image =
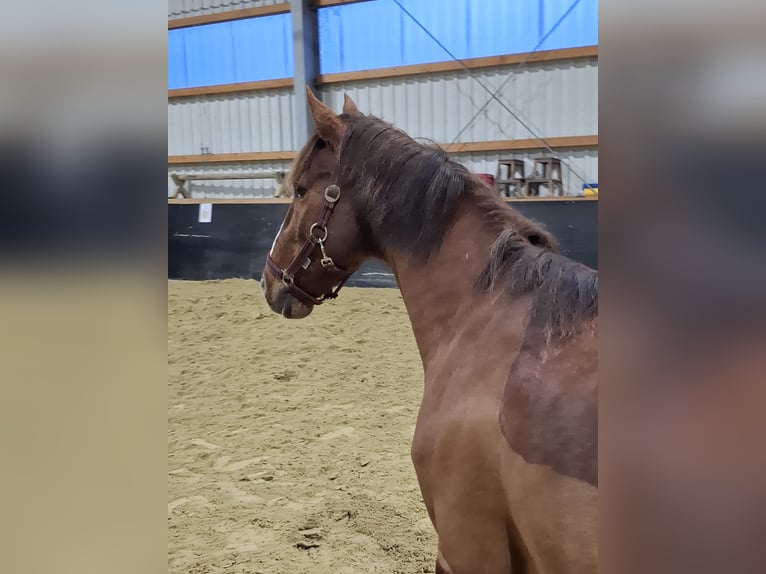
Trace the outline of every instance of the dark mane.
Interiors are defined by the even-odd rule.
[[[360,116],[347,119],[347,127],[340,149],[339,179],[342,187],[353,183],[357,212],[368,214],[371,234],[386,245],[426,257],[440,245],[444,235],[452,220],[460,199],[467,194],[471,185],[472,176],[465,167],[451,160],[445,151],[434,145],[423,145],[396,128],[373,116]]]
[[[548,339],[555,337],[565,339],[575,333],[580,326],[594,319],[598,311],[598,275],[596,271],[554,252],[531,244],[516,234],[512,228],[500,233],[492,247],[488,263],[476,282],[478,289],[485,292],[500,288],[510,295],[533,295],[530,325],[541,328]]]
[[[357,213],[364,213],[370,236],[385,245],[423,257],[438,249],[453,220],[460,200],[469,197],[485,214],[486,224],[499,235],[492,248],[488,264],[477,280],[477,288],[486,291],[501,286],[509,295],[534,294],[533,319],[544,324],[546,332],[568,333],[580,323],[594,317],[597,311],[597,272],[557,254],[556,241],[542,226],[509,207],[492,189],[460,164],[450,159],[446,152],[438,146],[418,143],[404,132],[373,116],[343,117],[347,127],[340,148],[338,181],[355,189],[354,200]]]
[[[338,179],[342,186],[349,185],[355,189],[354,199],[358,213],[364,213],[372,235],[387,245],[424,257],[439,247],[446,231],[452,223],[460,198],[468,197],[485,211],[487,224],[498,233],[510,226],[533,243],[556,250],[555,240],[538,224],[526,218],[506,205],[491,188],[462,165],[452,160],[444,150],[435,143],[423,144],[416,141],[404,132],[373,116],[345,116],[346,130],[341,146]]]

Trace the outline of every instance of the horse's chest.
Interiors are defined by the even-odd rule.
[[[497,458],[498,449],[503,443],[498,421],[498,401],[481,396],[460,395],[460,400],[450,400],[450,392],[429,398],[427,392],[419,414],[412,445],[412,459],[425,495],[443,482],[445,477],[468,484],[480,482],[491,473],[492,465]]]

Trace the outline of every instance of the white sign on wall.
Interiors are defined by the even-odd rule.
[[[212,203],[200,203],[199,206],[199,210],[198,221],[201,223],[210,223],[212,220]]]

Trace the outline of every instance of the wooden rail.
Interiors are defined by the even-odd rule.
[[[189,174],[181,175],[174,173],[170,175],[176,186],[175,198],[180,198],[190,199],[190,193],[185,186],[186,182],[191,181],[241,180],[250,179],[275,179],[277,183],[277,190],[274,197],[284,197],[284,191],[283,185],[286,174],[284,171],[264,171],[260,172],[251,172],[220,174]]]

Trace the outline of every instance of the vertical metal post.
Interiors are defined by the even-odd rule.
[[[306,85],[315,88],[314,81],[319,72],[319,54],[317,12],[310,4],[310,0],[290,0],[292,13],[294,53],[294,139],[296,149],[300,149],[313,132],[314,128],[309,111],[306,94]]]

